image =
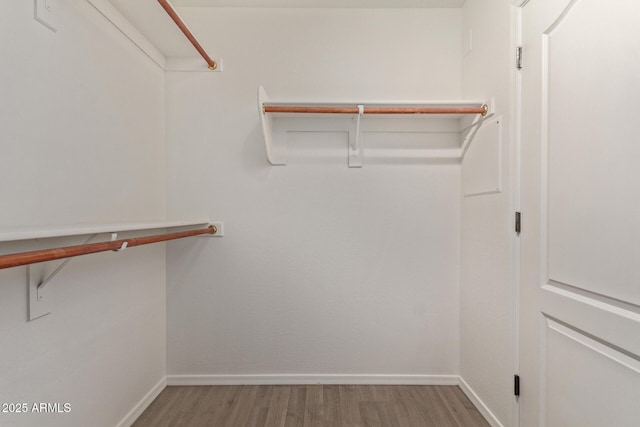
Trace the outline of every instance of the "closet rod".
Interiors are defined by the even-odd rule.
[[[121,249],[183,238],[207,234],[216,234],[217,228],[212,225],[204,229],[195,230],[142,237],[79,245],[26,252],[6,255],[0,255],[0,269],[20,266],[89,254],[108,251],[117,251]]]
[[[179,28],[207,63],[210,70],[215,70],[217,67],[217,63],[210,57],[188,28],[184,22],[179,16],[175,10],[167,0],[157,0],[166,12]]]
[[[486,104],[480,107],[465,107],[461,108],[451,107],[364,107],[363,114],[476,114],[487,115],[488,107]],[[359,114],[359,107],[334,107],[312,106],[285,106],[263,105],[263,113],[313,113],[336,114]]]

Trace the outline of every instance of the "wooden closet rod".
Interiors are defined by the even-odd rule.
[[[179,28],[207,63],[210,70],[215,70],[217,67],[217,63],[212,59],[209,56],[201,45],[194,36],[180,17],[175,10],[167,0],[157,0],[166,12]]]
[[[89,254],[108,251],[116,251],[120,249],[189,237],[207,234],[216,234],[217,228],[212,225],[204,229],[170,233],[150,236],[87,244],[27,252],[5,255],[0,255],[0,269],[21,266],[36,263],[72,257]]]
[[[480,107],[414,107],[364,107],[363,114],[477,114],[486,115],[488,110],[487,104]],[[336,114],[359,114],[359,107],[339,107],[305,106],[285,106],[263,105],[263,113],[313,113]]]

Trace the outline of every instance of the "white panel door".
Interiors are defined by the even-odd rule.
[[[522,215],[520,302],[520,426],[588,427],[593,426],[640,426],[640,142],[638,124],[640,117],[640,3],[636,0],[531,0],[523,9],[522,130]]]

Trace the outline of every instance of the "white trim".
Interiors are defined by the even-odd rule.
[[[522,72],[515,67],[516,53],[516,47],[522,46],[522,16],[525,0],[518,8],[514,5],[510,9],[511,42],[510,47],[510,93],[510,140],[509,145],[510,159],[509,164],[510,170],[509,181],[509,212],[515,216],[515,212],[521,212],[521,173],[522,109]],[[509,247],[512,255],[509,264],[510,288],[510,328],[512,361],[513,367],[512,372],[516,374],[520,372],[520,298],[521,248],[520,235],[512,228],[510,232]],[[510,401],[510,418],[508,422],[510,426],[520,427],[520,414],[519,401],[516,397]]]
[[[458,385],[459,376],[455,375],[358,375],[292,374],[268,374],[264,375],[167,375],[167,386],[210,385],[289,385],[334,384],[367,385]]]
[[[504,427],[493,413],[463,378],[459,376],[459,384],[458,384],[464,393],[471,401],[478,410],[492,427]]]
[[[269,99],[264,101],[264,106],[295,106],[318,107],[338,107],[342,106],[349,107],[356,107],[360,104],[369,108],[374,107],[405,107],[428,108],[432,107],[439,108],[478,108],[491,102],[480,100],[412,100],[352,99],[348,100],[336,99],[320,99],[316,100],[302,99]],[[460,114],[446,114],[448,118],[464,116]],[[267,113],[274,115],[290,115],[290,113]],[[306,116],[324,113],[305,113]]]
[[[458,385],[465,394],[492,427],[504,427],[492,412],[463,378],[456,375],[353,375],[284,374],[280,375],[169,375],[161,379],[131,410],[117,425],[117,427],[130,427],[167,386],[226,385],[290,385],[313,384],[379,385]]]
[[[163,377],[131,410],[117,425],[117,427],[130,427],[144,411],[157,397],[165,388],[167,385],[167,378]]]

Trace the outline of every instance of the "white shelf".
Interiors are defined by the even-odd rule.
[[[311,102],[307,100],[272,100],[268,99],[263,102],[262,106],[289,106],[293,105],[297,106],[318,107],[357,107],[357,105],[364,105],[371,108],[385,107],[394,108],[473,108],[482,107],[485,103],[484,101],[470,100],[463,100],[453,101],[449,100],[441,101],[428,101],[410,100],[406,101],[396,100],[391,101],[371,100],[324,100]],[[422,118],[437,117],[433,115],[409,113],[405,115],[394,114],[389,116],[413,117],[418,116]],[[439,117],[445,116],[449,118],[459,118],[463,116],[462,114],[448,114],[444,115],[440,114]],[[275,116],[286,115],[295,115],[290,113],[267,113]],[[307,115],[317,115],[312,113],[304,113]],[[384,116],[379,113],[376,117]],[[319,114],[324,116],[326,114]]]
[[[209,219],[199,219],[195,220],[167,221],[132,223],[92,224],[57,225],[34,227],[24,227],[6,228],[0,230],[0,242],[4,242],[35,239],[72,236],[131,231],[142,230],[174,228],[180,227],[197,226],[201,225],[205,226],[210,224]]]
[[[273,165],[287,165],[286,135],[287,131],[300,131],[302,125],[310,132],[335,130],[349,133],[348,161],[350,167],[361,167],[364,155],[362,134],[368,132],[379,132],[394,133],[398,138],[402,138],[402,133],[435,132],[433,122],[445,123],[446,132],[458,134],[461,145],[455,149],[457,158],[461,158],[464,152],[462,148],[471,142],[465,137],[473,134],[472,130],[486,118],[492,116],[494,109],[493,102],[478,100],[441,100],[435,101],[405,100],[321,100],[313,101],[297,99],[270,99],[263,87],[258,87],[258,105],[263,131],[265,146],[269,163]],[[404,114],[366,114],[366,109],[373,108],[480,108],[488,104],[488,110],[484,117],[480,114],[418,114],[411,112]],[[317,107],[361,108],[360,113],[365,109],[365,114],[351,113],[331,114],[323,112],[265,112],[263,108],[272,106]],[[314,122],[307,119],[323,119]]]

